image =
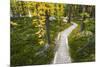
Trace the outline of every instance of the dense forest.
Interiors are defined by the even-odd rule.
[[[42,2],[22,1],[11,0],[10,14],[11,20],[10,24],[11,28],[10,30],[11,42],[11,65],[14,66],[32,65],[51,64],[55,54],[57,46],[55,41],[57,37],[58,33],[66,29],[72,25],[71,21],[79,25],[74,29],[68,37],[68,44],[70,49],[69,50],[72,60],[73,64],[75,62],[80,62],[95,61],[95,6],[93,5],[83,5],[71,4],[53,3]],[[65,20],[63,19],[66,18]]]

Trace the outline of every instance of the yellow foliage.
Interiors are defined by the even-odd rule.
[[[44,41],[42,39],[39,43],[40,45],[44,44]]]
[[[41,30],[39,30],[39,31],[34,34],[40,34],[41,32]]]
[[[19,25],[17,23],[13,22],[11,22],[11,25],[15,26]]]
[[[38,12],[40,13],[38,14],[44,14],[45,16],[45,12],[42,11],[42,10]]]
[[[42,28],[45,27],[41,24],[37,26],[40,28]]]
[[[39,2],[40,3],[36,2],[35,1],[34,8],[33,16],[34,16],[38,17],[32,21],[34,22],[32,24],[36,27],[40,29],[35,33],[38,37],[39,39],[38,38],[38,43],[41,45],[45,43],[45,42],[42,38],[45,36],[46,32],[45,28],[46,14],[46,10],[50,15],[51,16],[55,16],[53,15],[57,14],[57,16],[62,16],[64,13],[64,5],[62,4],[56,4],[56,5],[51,3],[47,4],[49,3],[45,3]],[[37,3],[37,8],[36,6]],[[56,11],[57,11],[57,12],[56,13]]]
[[[37,13],[35,12],[34,11],[33,16],[37,16]]]

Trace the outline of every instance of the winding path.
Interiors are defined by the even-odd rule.
[[[60,39],[56,41],[59,43],[57,43],[58,47],[56,53],[55,51],[54,61],[53,59],[53,64],[62,64],[71,63],[71,58],[69,52],[68,39],[69,34],[73,31],[71,30],[74,30],[77,26],[77,24],[72,22],[72,25],[71,26],[60,33],[60,37],[57,37]]]

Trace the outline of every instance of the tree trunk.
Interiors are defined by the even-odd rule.
[[[81,32],[85,29],[85,25],[84,21],[85,19],[85,15],[83,15],[82,18],[80,26],[80,32]],[[82,13],[86,12],[85,11],[85,6],[82,6]]]
[[[49,15],[47,11],[46,12],[46,30],[47,36],[48,44],[50,44],[50,26],[49,23],[50,25],[49,20]]]
[[[69,5],[68,16],[68,23],[72,22],[71,21],[71,17],[72,9],[72,5]]]

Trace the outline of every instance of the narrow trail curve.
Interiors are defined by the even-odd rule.
[[[55,51],[54,61],[53,59],[53,64],[62,64],[71,63],[71,58],[69,54],[69,50],[68,41],[68,37],[69,35],[72,31],[73,30],[77,27],[77,24],[72,22],[72,26],[71,26],[63,31],[61,33],[60,38],[57,42],[59,43],[57,43],[58,47],[56,53]]]

